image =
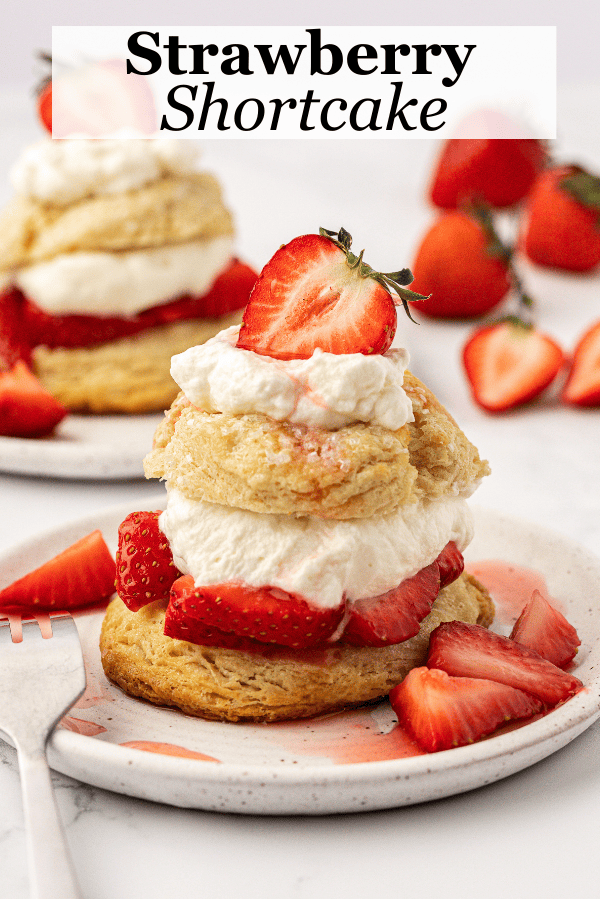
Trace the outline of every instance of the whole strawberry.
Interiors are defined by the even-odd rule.
[[[413,281],[409,269],[387,274],[376,272],[364,262],[362,251],[357,257],[350,249],[353,237],[342,228],[338,234],[321,228],[319,233],[300,236],[280,247],[259,275],[245,310],[237,346],[263,355],[281,359],[309,358],[317,348],[333,354],[383,354],[391,346],[396,330],[396,304],[401,302],[408,314],[408,303],[421,297],[405,287]],[[399,298],[393,298],[390,291],[394,291]]]
[[[542,170],[546,162],[546,152],[544,146],[536,139],[517,139],[484,138],[480,139],[450,139],[443,147],[435,169],[430,187],[430,197],[435,206],[446,209],[457,208],[467,203],[484,203],[494,208],[504,208],[512,206],[525,197],[538,173]]]
[[[600,265],[600,178],[576,166],[564,166],[547,170],[537,179],[527,202],[525,226],[521,241],[525,254],[536,264],[546,267],[578,272],[590,271]]]
[[[411,290],[427,296],[413,302],[413,307],[426,315],[441,318],[470,318],[480,316],[497,306],[511,288],[510,253],[498,240],[485,213],[472,214],[462,211],[453,211],[440,216],[425,235],[418,249],[413,266],[414,279]]]
[[[143,511],[131,513],[119,526],[118,537],[118,548],[116,558],[116,591],[129,609],[134,612],[157,599],[169,599],[171,586],[180,574],[174,563],[169,543],[159,527],[158,522],[160,511]]]

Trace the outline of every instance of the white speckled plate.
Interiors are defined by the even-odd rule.
[[[476,508],[476,537],[466,555],[468,566],[482,560],[500,560],[541,573],[553,598],[560,604],[582,637],[576,671],[585,689],[546,716],[472,745],[430,755],[405,756],[409,747],[387,702],[313,720],[266,725],[243,725],[208,722],[131,699],[104,679],[97,644],[102,613],[76,616],[87,665],[88,687],[86,694],[51,737],[48,756],[53,768],[87,783],[124,794],[184,807],[263,814],[325,814],[389,808],[452,795],[499,780],[548,756],[575,738],[600,715],[600,560],[559,536],[514,519]],[[0,558],[0,586],[5,585],[98,526],[114,549],[118,524],[132,509],[122,506],[32,540]],[[500,617],[499,628],[507,628],[507,618]],[[154,498],[146,508],[157,508]]]
[[[0,471],[17,474],[76,479],[91,479],[112,480],[143,477],[142,460],[151,448],[153,434],[163,415],[156,414],[140,415],[72,415],[68,416],[61,422],[53,436],[42,439],[0,437]]]

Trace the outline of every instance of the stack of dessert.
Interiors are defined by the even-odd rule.
[[[390,349],[396,330],[396,303],[412,300],[406,269],[388,276],[374,271],[350,251],[350,235],[323,231],[318,235],[305,235],[280,248],[258,276],[240,329],[235,326],[173,358],[172,375],[182,390],[157,431],[154,447],[145,462],[146,475],[166,480],[168,499],[164,512],[133,512],[120,526],[117,559],[117,596],[109,606],[100,637],[105,674],[130,694],[211,719],[268,721],[309,716],[369,701],[387,694],[410,670],[426,661],[429,633],[442,621],[455,620],[490,625],[494,606],[483,586],[463,571],[462,553],[472,537],[472,518],[466,500],[489,468],[430,390],[409,372],[406,350]]]
[[[0,216],[3,239],[0,251],[0,336],[5,350],[1,368],[8,369],[16,363],[29,366],[42,384],[66,409],[96,412],[140,412],[166,409],[178,391],[169,374],[170,356],[205,340],[240,318],[256,274],[234,257],[234,226],[216,178],[199,168],[197,147],[189,141],[114,139],[43,140],[26,149],[10,173],[16,195]]]

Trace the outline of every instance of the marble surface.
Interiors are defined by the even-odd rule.
[[[81,784],[59,774],[53,776],[59,807],[85,897],[351,898],[378,897],[596,897],[600,876],[596,837],[600,798],[600,726],[596,724],[565,748],[527,770],[495,784],[455,797],[391,811],[328,817],[249,817],[182,810],[129,798]],[[240,254],[260,266],[280,243],[301,232],[344,225],[367,250],[368,262],[387,271],[410,263],[420,234],[433,214],[422,199],[435,142],[319,142],[298,144],[277,141],[208,143],[204,160],[222,177],[238,222]],[[410,346],[414,371],[426,380],[491,463],[493,472],[476,494],[477,503],[549,527],[600,555],[600,412],[566,409],[552,397],[509,415],[489,416],[473,405],[458,361],[470,325],[424,323],[416,327],[400,318],[399,337]],[[1,474],[0,550],[44,530],[121,502],[135,503],[164,488],[141,481],[58,480]],[[522,272],[538,301],[538,323],[569,350],[580,332],[600,315],[600,277],[558,277],[524,266]],[[14,750],[0,741],[0,898],[28,896],[19,778]],[[584,113],[599,93],[588,90],[561,94],[557,157],[578,159],[600,170],[600,144]],[[0,109],[10,124],[0,140],[0,170],[4,172],[21,146],[38,135],[23,98],[0,94]],[[2,176],[0,200],[11,193]]]

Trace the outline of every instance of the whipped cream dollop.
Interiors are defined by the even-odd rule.
[[[22,268],[13,275],[13,282],[25,295],[48,313],[55,315],[77,314],[107,316],[129,316],[189,293],[198,296],[205,294],[221,271],[225,269],[233,254],[233,240],[229,235],[207,240],[198,240],[170,246],[114,253],[108,252],[76,252],[59,255],[50,260]]]
[[[141,187],[166,175],[184,175],[198,170],[199,147],[194,141],[170,139],[134,139],[124,132],[107,139],[97,140],[75,139],[58,140],[44,139],[26,148],[9,173],[11,183],[18,194],[43,202],[64,206],[88,196],[119,193]]]
[[[448,541],[454,541],[461,551],[469,544],[473,533],[472,515],[466,502],[459,498],[446,498],[403,506],[391,514],[356,520],[326,520],[313,517],[299,518],[276,514],[268,515],[189,499],[174,489],[169,489],[167,507],[160,517],[159,524],[171,547],[175,563],[182,573],[192,575],[196,586],[232,582],[241,582],[255,587],[270,586],[301,596],[320,608],[335,608],[345,596],[349,602],[377,596],[395,587],[434,561]]]
[[[240,327],[233,325],[202,345],[193,347],[172,358],[171,375],[192,404],[208,412],[218,412],[234,415],[261,413],[279,421],[333,430],[358,421],[394,430],[413,420],[412,405],[402,386],[409,358],[405,349],[391,349],[385,355],[331,354],[317,349],[309,359],[280,360],[235,347]]]

